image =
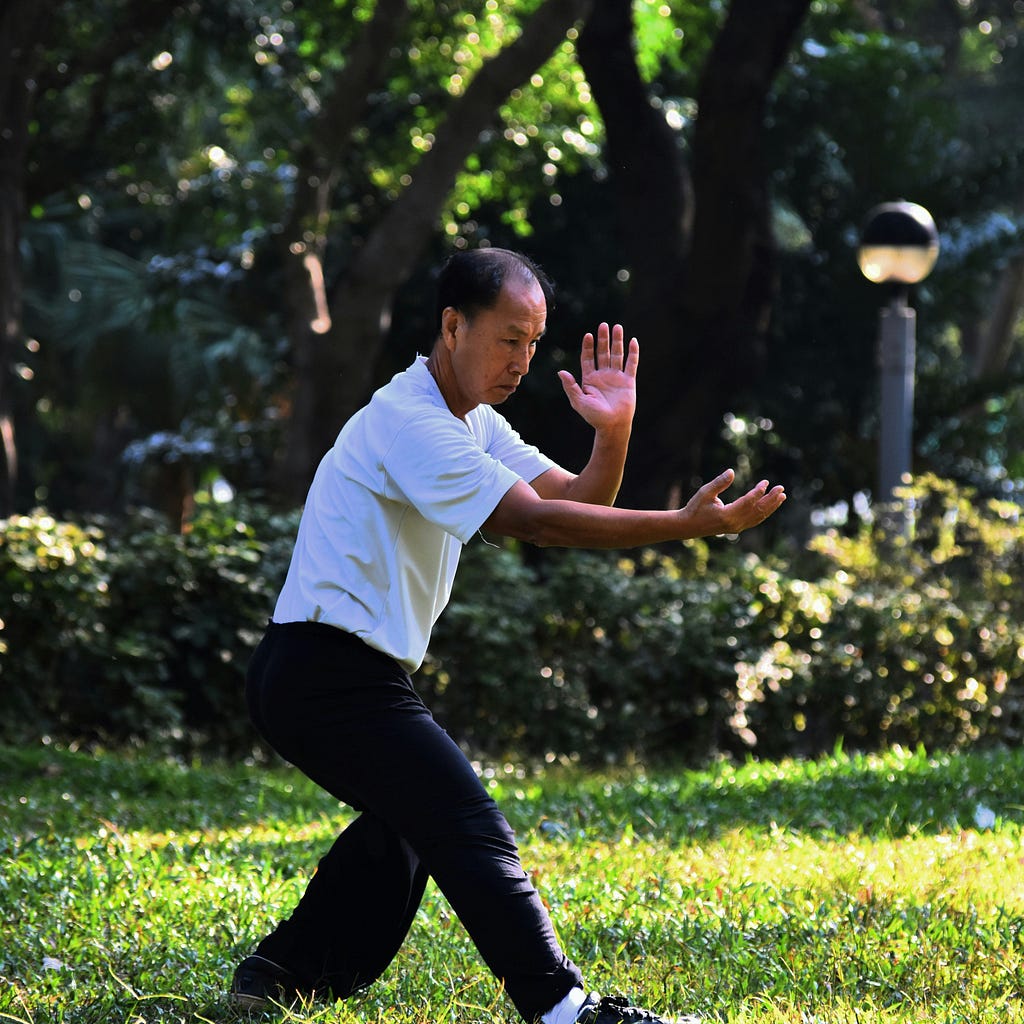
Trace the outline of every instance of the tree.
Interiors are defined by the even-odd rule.
[[[502,411],[562,461],[576,459],[581,440],[565,419],[551,368],[574,364],[576,339],[595,317],[621,318],[643,341],[642,397],[624,500],[662,503],[735,453],[818,501],[847,495],[873,479],[873,323],[878,299],[857,274],[850,243],[870,205],[902,193],[931,207],[944,232],[944,258],[918,296],[922,444],[996,459],[1004,435],[985,417],[994,400],[1012,415],[1020,346],[1010,248],[1024,189],[1016,117],[1021,48],[1010,45],[1020,21],[1010,0],[887,5],[734,0],[731,5],[672,0],[567,0],[469,0],[452,5],[409,0],[234,0],[179,9],[129,0],[87,0],[49,22],[37,50],[21,224],[26,263],[25,319],[40,351],[5,353],[24,376],[4,379],[0,400],[17,413],[25,483],[52,481],[65,509],[98,499],[97,475],[124,475],[120,452],[135,439],[131,452],[195,451],[242,487],[271,483],[255,451],[279,456],[274,492],[299,501],[311,468],[347,416],[382,379],[430,342],[431,267],[453,246],[492,243],[527,247],[559,280],[559,305],[528,390]],[[971,384],[959,379],[959,344],[976,338],[977,365],[1009,368]],[[1005,303],[989,303],[1005,265]],[[952,430],[956,408],[976,427]]]
[[[678,502],[700,474],[708,441],[735,392],[758,378],[774,296],[773,243],[763,135],[768,96],[810,0],[734,0],[704,62],[696,92],[698,112],[690,152],[685,152],[642,78],[637,59],[631,0],[599,0],[580,41],[580,58],[593,88],[607,131],[610,172],[616,184],[619,233],[630,268],[629,323],[644,340],[644,391],[636,427],[645,442],[631,461],[626,497],[645,503]]]
[[[31,0],[12,0],[0,12],[0,117],[0,514],[9,514],[14,508],[14,489],[18,471],[16,442],[11,394],[11,376],[19,348],[23,347],[20,250],[21,226],[24,219],[24,178],[33,96],[36,86],[33,76],[37,69],[37,50],[49,20],[48,5]]]
[[[259,337],[267,354],[284,349],[294,386],[274,401],[288,430],[280,461],[284,500],[299,500],[311,469],[347,415],[365,399],[374,379],[396,291],[435,232],[457,180],[476,161],[482,135],[499,136],[507,96],[542,64],[586,10],[589,0],[550,0],[532,5],[481,4],[477,10],[385,0],[366,6],[246,4],[188,13],[160,38],[154,37],[96,76],[88,107],[94,144],[90,162],[77,160],[73,107],[51,93],[46,122],[64,129],[36,142],[37,167],[72,170],[54,189],[88,202],[89,210],[59,229],[63,246],[33,278],[34,309],[48,350],[76,338],[73,365],[93,377],[85,350],[122,349],[110,382],[123,381],[123,370],[162,352],[166,375],[179,378],[216,348],[222,352]],[[129,419],[137,428],[175,432],[172,386],[147,403],[113,393],[105,397],[108,421]],[[468,176],[470,191],[485,199],[511,162],[501,153],[491,175],[477,165]],[[197,386],[194,375],[182,388],[193,400],[192,417],[217,413],[217,391]],[[101,296],[115,278],[124,292],[126,315],[115,322]],[[46,211],[58,205],[44,193],[35,200],[43,213],[34,233],[53,237]],[[73,263],[88,280],[88,288],[60,289]],[[246,406],[232,388],[235,413],[261,417],[267,411]],[[122,91],[126,73],[139,78],[134,98]],[[82,402],[64,382],[57,385],[78,409]],[[122,135],[98,130],[104,122],[119,124]],[[90,293],[69,306],[66,290]],[[135,276],[134,314],[127,293]]]
[[[300,501],[316,463],[332,441],[339,425],[365,401],[389,323],[394,296],[436,230],[440,211],[462,168],[505,97],[543,63],[577,20],[585,14],[590,0],[545,0],[525,21],[517,38],[485,61],[446,112],[430,146],[412,170],[400,194],[352,250],[347,264],[330,287],[324,283],[322,267],[329,238],[323,227],[330,222],[331,185],[337,178],[354,130],[373,90],[380,87],[385,68],[369,59],[396,38],[405,3],[379,4],[356,44],[351,59],[336,80],[312,129],[312,137],[331,141],[306,149],[298,165],[298,181],[304,182],[289,236],[288,290],[292,312],[289,330],[296,379],[290,419],[289,441],[283,462],[285,494]],[[306,224],[317,224],[308,243]]]
[[[24,349],[21,249],[22,229],[26,216],[26,173],[31,145],[40,126],[32,120],[39,97],[47,93],[60,92],[85,81],[101,95],[103,78],[123,52],[137,46],[141,37],[165,26],[172,17],[177,6],[167,0],[128,0],[119,7],[117,19],[95,18],[95,12],[78,7],[73,14],[58,4],[21,0],[11,0],[0,13],[0,86],[0,513],[13,511],[18,470],[18,452],[13,415],[12,372]],[[59,51],[60,45],[76,37],[82,49]],[[96,119],[82,125],[84,138],[98,127]],[[103,104],[98,101],[91,110],[98,116]]]
[[[971,337],[1001,307],[992,301],[1021,231],[1020,197],[1024,192],[1024,150],[1018,130],[1020,77],[1018,46],[1020,18],[1008,4],[925,4],[821,5],[808,21],[805,38],[777,83],[769,114],[773,195],[797,226],[800,237],[780,260],[783,284],[775,310],[772,352],[763,388],[766,400],[758,412],[771,422],[775,448],[776,475],[802,477],[804,499],[828,505],[872,489],[877,467],[877,308],[886,301],[884,292],[864,282],[855,265],[855,244],[866,213],[876,203],[902,196],[923,203],[934,215],[942,235],[942,252],[934,273],[913,293],[918,315],[917,393],[915,400],[916,470],[931,470],[980,487],[1003,486],[1003,475],[1020,476],[1022,464],[1017,455],[1022,408],[1022,346],[1011,343],[1004,373],[971,380]]]

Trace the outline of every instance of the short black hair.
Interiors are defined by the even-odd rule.
[[[525,283],[536,282],[542,290],[549,310],[553,307],[554,286],[550,278],[532,259],[520,252],[501,248],[480,248],[457,251],[444,262],[438,278],[435,320],[439,330],[444,309],[452,307],[470,317],[480,310],[493,308],[506,281],[517,278]]]

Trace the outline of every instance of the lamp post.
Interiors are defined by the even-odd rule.
[[[911,446],[915,368],[915,312],[907,303],[910,285],[920,282],[931,272],[939,253],[938,233],[930,213],[920,205],[901,200],[879,205],[869,212],[863,229],[858,253],[859,266],[865,277],[872,282],[891,286],[892,294],[888,305],[880,310],[878,350],[881,392],[881,424],[879,448],[878,501],[892,503],[895,489],[911,470]]]

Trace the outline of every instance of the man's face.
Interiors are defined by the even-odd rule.
[[[458,392],[457,401],[460,415],[481,404],[497,405],[509,398],[528,371],[538,341],[546,328],[546,304],[543,292],[536,281],[526,282],[515,280],[504,284],[494,307],[474,313],[471,318],[450,307],[444,311],[442,318],[444,342],[449,351]]]

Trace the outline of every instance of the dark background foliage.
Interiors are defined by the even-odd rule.
[[[180,519],[205,471],[219,470],[239,490],[291,508],[301,502],[313,465],[369,391],[430,346],[433,269],[452,248],[493,243],[528,249],[558,281],[561,294],[527,389],[505,410],[518,428],[572,469],[584,459],[588,440],[565,406],[553,370],[577,365],[578,339],[601,319],[622,319],[642,340],[641,401],[624,501],[660,504],[678,498],[735,456],[734,420],[743,421],[750,472],[784,480],[794,501],[771,531],[800,533],[809,510],[873,490],[877,436],[876,312],[887,296],[861,279],[853,256],[864,217],[875,203],[905,196],[930,208],[942,233],[936,272],[912,296],[919,313],[915,453],[919,467],[988,491],[1024,476],[1021,462],[1024,152],[1019,129],[1024,13],[1014,0],[953,0],[905,5],[778,0],[776,4],[548,0],[526,4],[324,3],[236,0],[211,7],[119,0],[60,6],[46,19],[31,0],[15,0],[0,18],[0,48],[18,57],[3,65],[0,195],[3,461],[5,511],[116,512],[139,499]],[[191,455],[169,466],[157,438],[175,438]]]

